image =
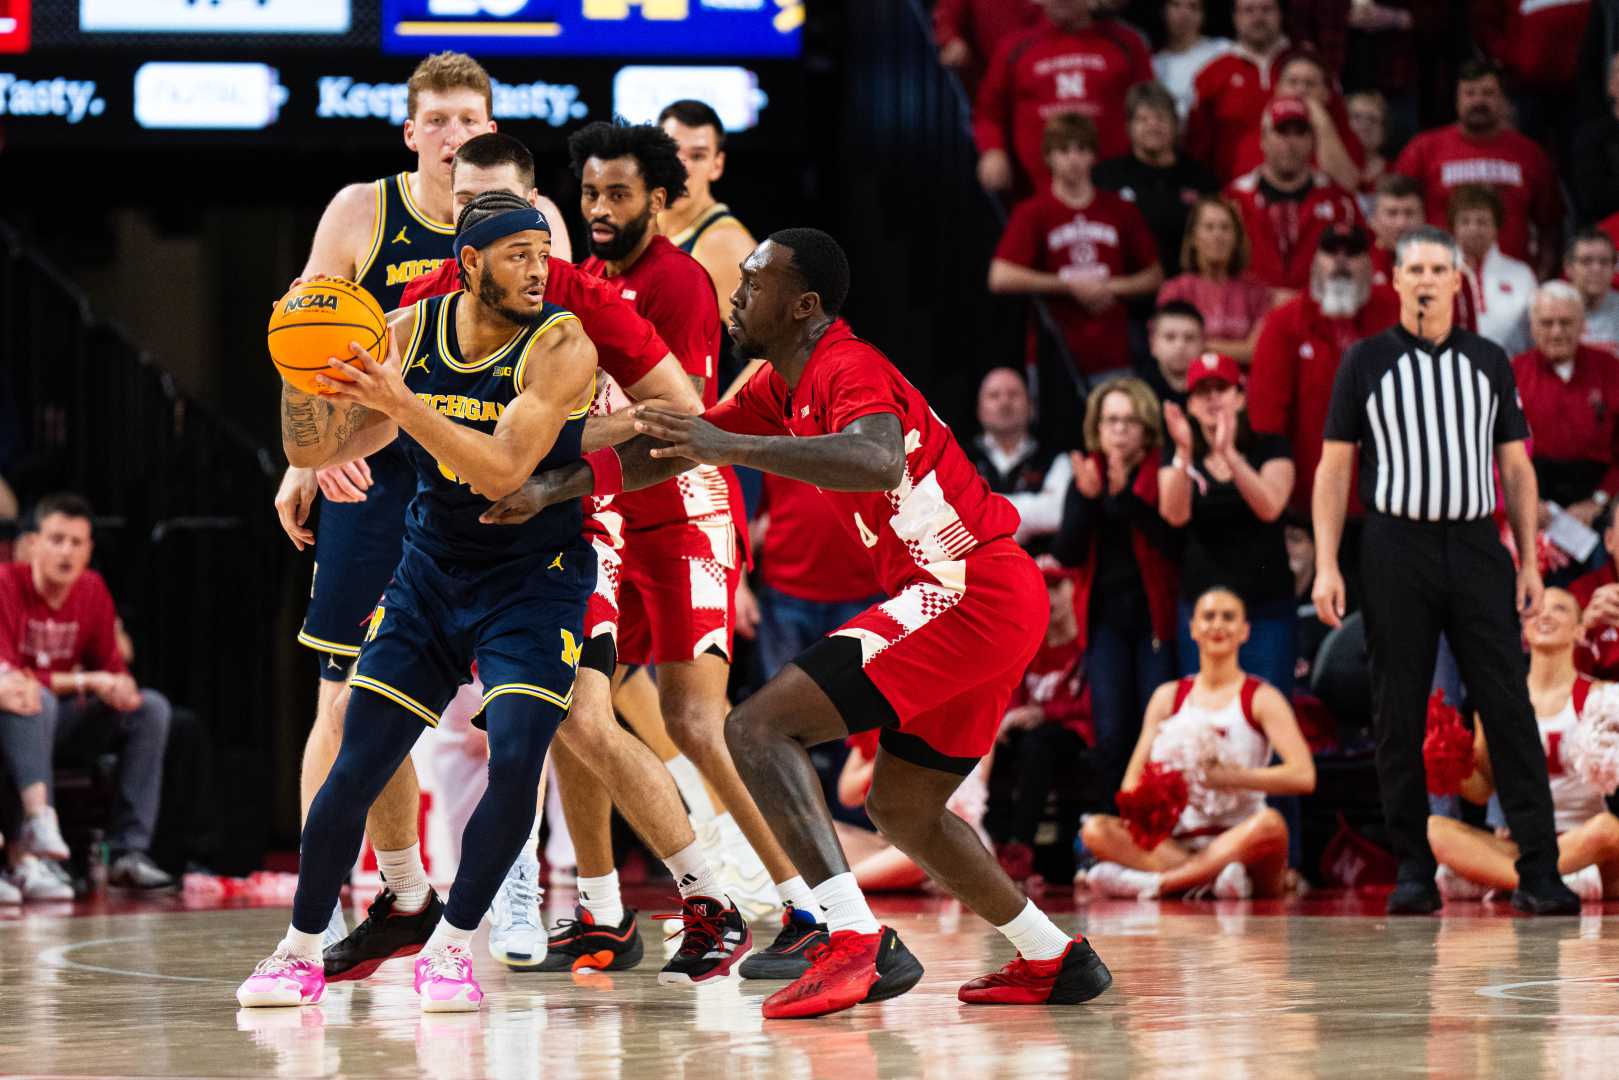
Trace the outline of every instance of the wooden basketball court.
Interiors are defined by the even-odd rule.
[[[642,917],[649,955],[640,969],[615,975],[509,975],[479,947],[478,971],[488,997],[481,1014],[423,1017],[411,992],[409,963],[393,962],[367,983],[334,985],[317,1008],[240,1010],[232,991],[287,925],[285,908],[186,910],[182,898],[136,904],[36,906],[0,916],[0,1073],[61,1077],[569,1077],[700,1080],[722,1077],[1159,1077],[1196,1078],[1394,1076],[1596,1078],[1619,1070],[1619,959],[1614,924],[1593,906],[1582,919],[1520,919],[1502,905],[1452,904],[1442,917],[1389,920],[1381,915],[1381,897],[1319,897],[1285,903],[1074,903],[1064,895],[1043,899],[1062,924],[1085,930],[1115,973],[1115,987],[1088,1006],[988,1008],[959,1005],[956,986],[1009,960],[1010,948],[990,928],[949,900],[919,897],[874,904],[928,968],[921,986],[897,1000],[816,1021],[762,1021],[759,1001],[780,984],[731,981],[689,992],[656,985],[661,925]],[[570,912],[572,892],[551,891],[547,921]],[[662,894],[631,897],[657,908]]]

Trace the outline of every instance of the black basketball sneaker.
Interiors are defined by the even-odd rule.
[[[597,926],[590,912],[582,906],[575,906],[575,918],[559,920],[549,936],[547,956],[536,970],[543,972],[579,971],[586,968],[599,971],[619,971],[634,968],[643,960],[644,948],[637,926],[635,910],[626,908],[623,919],[614,927]]]
[[[808,954],[814,945],[828,943],[828,930],[825,924],[817,923],[812,916],[787,904],[782,917],[782,929],[769,947],[762,951],[754,952],[743,961],[738,970],[741,978],[753,980],[795,980],[806,972],[811,964]]]
[[[444,906],[435,892],[430,890],[428,902],[420,912],[400,913],[393,911],[398,897],[385,886],[368,907],[367,916],[347,937],[323,951],[325,978],[329,982],[365,979],[387,960],[416,954],[425,945],[443,914]]]
[[[660,919],[681,919],[683,939],[676,953],[659,973],[658,982],[664,985],[694,985],[725,976],[735,964],[747,954],[751,946],[751,932],[737,907],[709,897],[694,896],[684,898],[681,913],[654,917]]]

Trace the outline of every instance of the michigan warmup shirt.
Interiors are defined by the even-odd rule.
[[[1526,439],[1530,433],[1518,397],[1512,367],[1502,348],[1474,333],[1456,328],[1439,344],[1428,343],[1399,326],[1351,345],[1337,372],[1324,439],[1359,444],[1360,492],[1369,509],[1389,516],[1424,521],[1470,521],[1490,515],[1495,510],[1494,451],[1498,444]]]

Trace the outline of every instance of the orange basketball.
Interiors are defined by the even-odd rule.
[[[306,393],[326,393],[313,379],[318,373],[341,378],[329,369],[330,358],[350,359],[349,343],[357,342],[379,362],[383,359],[381,348],[386,330],[386,317],[376,299],[363,287],[342,278],[324,278],[298,285],[277,302],[269,322],[267,339],[270,355],[281,377],[291,386]]]

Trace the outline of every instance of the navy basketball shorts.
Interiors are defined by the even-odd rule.
[[[585,604],[595,585],[596,560],[588,544],[580,539],[565,550],[491,564],[447,563],[434,559],[406,542],[400,564],[368,623],[351,687],[380,695],[433,727],[460,685],[469,682],[474,661],[485,690],[479,711],[504,695],[524,695],[567,714],[582,646]]]
[[[335,503],[323,499],[316,525],[315,567],[310,602],[297,641],[325,655],[320,669],[323,680],[341,681],[347,677],[349,666],[359,654],[368,621],[401,558],[406,509],[417,488],[415,471],[397,446],[391,446],[368,459],[374,484],[362,503]]]

